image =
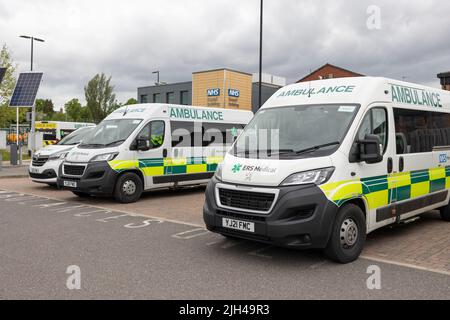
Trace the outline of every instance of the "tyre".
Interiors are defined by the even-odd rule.
[[[366,220],[363,212],[357,205],[349,204],[343,207],[338,211],[329,241],[325,250],[325,255],[332,260],[341,263],[348,263],[357,259],[362,251],[366,237]]]
[[[442,220],[446,221],[450,221],[450,202],[447,206],[440,208],[440,213]]]
[[[117,180],[114,191],[114,197],[116,201],[123,203],[129,203],[136,202],[140,197],[142,193],[143,189],[143,184],[141,178],[137,174],[130,172],[121,175]]]
[[[75,191],[72,191],[73,194],[79,197],[84,198],[91,196],[87,193]]]

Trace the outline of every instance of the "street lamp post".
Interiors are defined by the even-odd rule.
[[[33,155],[35,148],[35,106],[34,104],[32,108],[31,123],[31,128],[30,132],[31,144],[30,148],[31,150],[31,154]],[[34,47],[34,41],[43,42],[45,42],[45,40],[31,36],[22,35],[19,37],[26,39],[30,39],[31,43],[31,56],[30,71],[33,71],[33,67]],[[17,128],[18,126],[18,110],[17,108]],[[17,131],[17,143],[19,147],[18,133]]]
[[[152,74],[157,74],[157,80],[156,84],[159,85],[160,81],[160,73],[158,69],[157,71],[153,71]]]
[[[263,0],[261,0],[260,3],[260,37],[259,58],[259,81],[258,86],[259,90],[258,95],[259,93],[258,100],[258,109],[261,108],[262,102],[262,51],[263,31]]]

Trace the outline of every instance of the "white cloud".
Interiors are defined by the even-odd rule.
[[[169,82],[189,80],[193,71],[221,67],[228,67],[256,73],[258,65],[259,0],[216,0],[116,1],[88,0],[0,0],[0,42],[7,43],[22,71],[29,69],[29,43],[19,38],[19,34],[31,34],[45,39],[47,43],[35,45],[35,69],[45,71],[45,80],[39,95],[44,98],[52,98],[58,107],[73,97],[84,99],[83,87],[89,79],[100,71],[112,76],[120,102],[136,96],[136,87],[152,83],[154,77],[150,72],[158,68],[161,72],[161,80]],[[304,0],[265,1],[264,17],[264,72],[285,76],[291,81],[299,79],[309,71],[329,62],[366,74],[400,78],[404,76],[410,81],[438,86],[436,73],[450,70],[449,58],[450,52],[450,2],[441,0],[357,1],[330,0],[324,1]],[[381,8],[382,30],[368,30],[366,25],[368,5],[376,4]]]

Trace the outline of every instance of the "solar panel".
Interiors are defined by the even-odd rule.
[[[6,68],[0,68],[0,83],[1,83],[6,72]]]
[[[12,107],[31,107],[34,105],[37,93],[42,79],[43,73],[39,72],[30,72],[26,73],[20,73],[19,78],[17,82],[9,105]]]

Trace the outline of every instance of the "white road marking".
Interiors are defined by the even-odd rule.
[[[83,208],[87,208],[87,206],[85,205],[79,205],[75,206],[61,208],[51,209],[50,211],[58,212],[59,213],[63,213],[71,211],[77,209]]]
[[[33,207],[41,208],[44,209],[53,207],[65,204],[68,202],[56,202],[58,203],[52,202],[52,203],[48,203],[33,205]]]
[[[12,198],[21,197],[25,195],[25,194],[16,193],[12,193],[10,194],[6,194],[0,195],[0,199],[8,199]]]
[[[431,272],[446,275],[450,275],[450,271],[448,271],[436,269],[420,266],[406,263],[399,262],[381,258],[364,255],[361,255],[360,258],[372,261],[378,262],[405,267],[423,271]]]
[[[117,219],[122,217],[131,216],[128,214],[121,214],[123,215],[119,215],[107,217],[99,219],[96,219],[96,221],[103,222],[108,222],[108,220],[112,220]]]
[[[384,259],[363,255],[360,257],[363,259],[374,261],[406,267],[424,271],[432,272],[446,275],[450,275],[450,272],[428,268],[410,264],[401,263],[385,259]],[[198,224],[160,217],[141,214],[136,213],[124,210],[118,210],[114,209],[114,212],[121,212],[125,213],[130,216],[135,216],[146,217],[172,223],[200,228],[204,228],[204,226]],[[240,243],[246,241],[232,241],[228,240],[222,247],[223,249],[227,249],[240,244]],[[57,201],[61,201],[60,199],[48,197],[44,197],[40,195],[32,194],[28,194],[26,195],[34,196],[41,199],[30,200],[29,202],[38,201],[49,199]],[[18,193],[14,192],[2,190],[0,193],[0,199],[4,199],[3,195],[7,194]],[[89,204],[88,207],[97,208],[107,210],[111,210],[110,208],[94,205]],[[214,243],[210,243],[210,245],[214,244]],[[219,241],[215,243],[221,242]]]
[[[207,246],[211,246],[216,244],[221,243],[225,241],[225,239],[221,239],[219,240],[207,243],[206,244]]]
[[[162,221],[176,224],[183,225],[200,228],[205,228],[204,225],[193,223],[178,220],[155,216],[151,215],[141,214],[125,210],[117,209],[113,209],[106,207],[95,205],[89,204],[85,205],[92,208],[95,208],[107,210],[112,210],[115,212],[120,212],[125,213],[131,216],[142,217],[157,219]],[[48,199],[57,201],[61,201],[61,199],[49,197],[46,197],[32,193],[27,193],[27,195],[31,195],[40,198],[44,199]],[[77,202],[73,201],[74,205]]]
[[[144,227],[151,225],[154,223],[159,224],[165,222],[157,219],[147,219],[143,221],[142,222],[141,224],[131,223],[124,225],[125,228],[130,228],[132,229]]]
[[[198,228],[190,230],[189,230],[172,235],[172,237],[179,239],[187,240],[196,237],[210,233],[209,231],[203,228]]]
[[[97,213],[102,213],[109,214],[113,212],[109,210],[100,209],[95,210],[86,212],[82,212],[74,214],[73,215],[73,216],[78,217],[88,217],[92,215],[90,214]]]
[[[25,196],[11,198],[5,199],[3,200],[6,202],[20,202],[24,201],[28,199],[35,199],[35,197],[33,196],[27,196],[23,195]]]

